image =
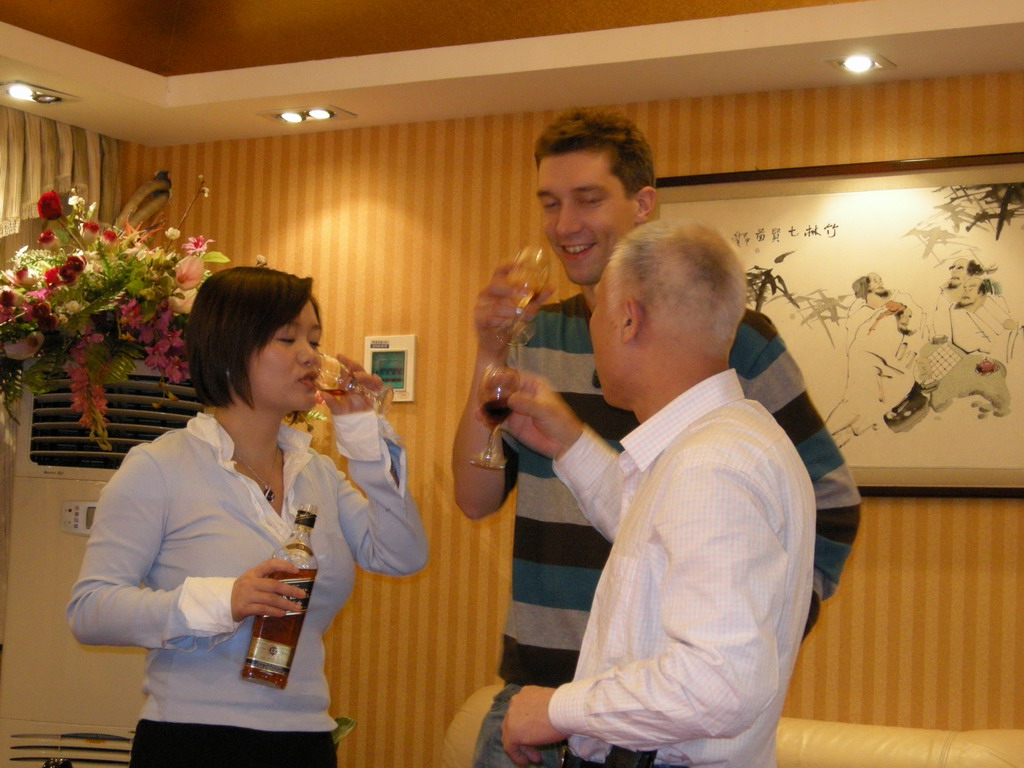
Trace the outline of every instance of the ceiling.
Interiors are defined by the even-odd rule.
[[[965,11],[963,0],[648,0],[633,4],[612,0],[377,0],[219,0],[215,15],[204,0],[140,3],[136,0],[5,0],[0,7],[0,82],[19,80],[76,96],[50,107],[0,100],[3,104],[142,144],[166,145],[562,108],[579,104],[613,104],[771,90],[836,86],[856,81],[825,61],[852,52],[878,53],[897,65],[865,76],[873,82],[1024,70],[1024,1],[986,0]],[[349,119],[291,127],[261,114],[269,110],[333,105],[357,115]]]

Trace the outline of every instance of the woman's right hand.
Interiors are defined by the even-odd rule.
[[[251,569],[235,580],[231,595],[231,603],[232,617],[234,621],[241,621],[249,616],[267,616],[280,617],[295,609],[295,604],[288,598],[303,599],[307,594],[300,588],[284,583],[270,575],[277,572],[298,573],[299,569],[290,562],[272,557]]]

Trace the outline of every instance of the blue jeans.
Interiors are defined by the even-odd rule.
[[[522,686],[508,684],[495,696],[491,708],[482,722],[476,746],[474,758],[474,768],[519,768],[509,757],[502,746],[502,724],[508,710],[511,697],[520,691]],[[546,768],[557,768],[560,755],[560,745],[552,745],[540,749],[543,759],[542,765]]]

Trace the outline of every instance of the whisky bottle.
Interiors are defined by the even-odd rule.
[[[318,568],[317,560],[310,543],[310,533],[315,523],[317,511],[316,505],[303,505],[298,510],[291,535],[273,556],[290,562],[299,568],[299,573],[275,572],[269,576],[306,590],[306,598],[293,599],[297,608],[281,617],[257,616],[254,620],[249,648],[241,673],[244,679],[285,689]]]

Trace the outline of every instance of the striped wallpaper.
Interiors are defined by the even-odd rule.
[[[341,748],[342,765],[437,766],[445,726],[459,704],[475,688],[494,681],[510,568],[511,517],[507,510],[484,521],[468,522],[453,505],[449,446],[466,394],[474,348],[469,316],[475,296],[494,266],[540,232],[539,210],[533,198],[532,142],[552,113],[499,116],[163,148],[125,146],[121,184],[126,193],[161,169],[169,170],[176,187],[170,220],[181,214],[199,173],[205,175],[213,194],[194,209],[182,230],[211,236],[238,266],[263,255],[275,267],[315,277],[330,346],[359,356],[365,334],[416,334],[418,339],[417,402],[394,406],[392,421],[410,444],[412,480],[432,541],[432,561],[426,572],[400,581],[361,574],[354,595],[326,639],[335,715],[349,715],[360,723]],[[821,623],[805,646],[786,709],[791,716],[940,728],[1024,727],[1024,642],[1021,501],[874,499],[865,504],[863,530],[839,595],[826,605]],[[1024,72],[894,84],[737,95],[623,106],[649,135],[661,176],[1024,150]]]

